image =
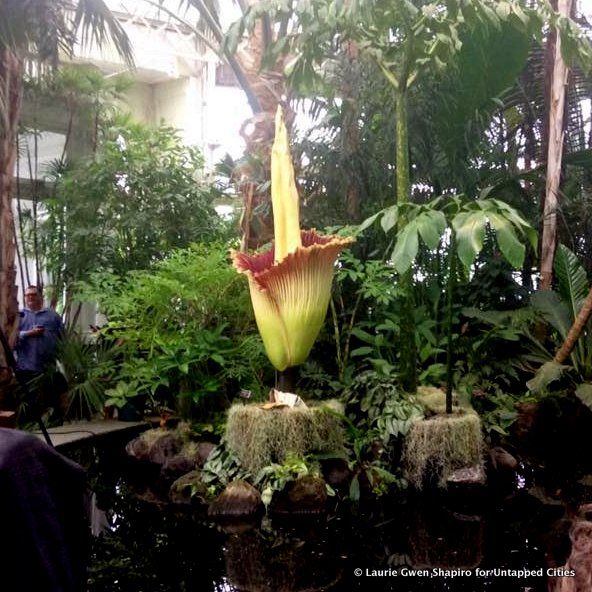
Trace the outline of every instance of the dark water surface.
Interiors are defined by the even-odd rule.
[[[99,531],[103,520],[103,532],[93,539],[88,592],[190,592],[231,592],[235,591],[272,592],[334,591],[461,592],[547,592],[546,570],[562,564],[569,553],[568,522],[565,505],[538,500],[520,487],[510,498],[495,498],[483,504],[479,513],[445,507],[440,500],[425,498],[413,500],[389,499],[355,510],[345,503],[337,503],[336,513],[318,518],[301,518],[286,524],[265,519],[256,525],[223,529],[209,522],[204,516],[147,501],[151,494],[138,488],[123,453],[123,442],[98,450],[80,448],[66,453],[87,467],[96,496],[95,525]],[[501,571],[486,573],[493,570],[542,570],[543,575],[524,576]]]

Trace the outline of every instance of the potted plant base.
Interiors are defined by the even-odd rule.
[[[416,489],[421,490],[427,484],[432,484],[440,488],[446,488],[449,477],[459,469],[481,465],[483,453],[483,442],[480,417],[471,408],[454,405],[452,414],[446,414],[441,408],[434,412],[434,407],[428,399],[425,413],[433,412],[425,418],[415,422],[406,437],[402,457],[405,477]],[[439,391],[440,400],[444,401],[444,393]],[[434,393],[430,391],[429,398],[433,397]],[[417,397],[422,401],[422,392]]]
[[[285,459],[287,452],[302,456],[315,452],[322,453],[341,453],[344,449],[344,433],[338,413],[343,411],[336,402],[325,402],[321,405],[306,407],[270,406],[265,404],[234,405],[229,409],[225,438],[229,448],[236,456],[243,467],[253,474],[257,474],[262,468],[273,463],[282,463]]]

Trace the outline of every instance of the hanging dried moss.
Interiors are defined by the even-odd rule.
[[[451,415],[438,415],[415,422],[405,440],[403,455],[403,463],[406,479],[420,491],[427,482],[434,483],[441,487],[446,487],[447,478],[457,469],[482,462],[482,451],[483,447],[480,417],[472,410],[456,408]]]
[[[240,461],[243,467],[255,474],[270,463],[283,463],[287,454],[292,453],[300,457],[312,453],[342,453],[344,448],[344,435],[340,420],[336,415],[327,410],[328,404],[324,406],[265,409],[258,405],[233,405],[229,411],[225,436],[228,446]]]

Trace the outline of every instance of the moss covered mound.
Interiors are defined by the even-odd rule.
[[[417,399],[424,408],[427,415],[440,414],[444,414],[446,410],[446,395],[444,390],[438,387],[426,386],[419,386],[417,390]],[[456,409],[460,408],[467,409],[471,409],[470,403],[461,397],[457,393],[453,391],[453,408]]]
[[[406,436],[403,453],[403,463],[406,479],[420,491],[427,482],[435,483],[440,487],[446,487],[447,478],[457,469],[482,462],[483,445],[480,418],[473,410],[457,408],[451,415],[437,415],[415,422]]]
[[[287,454],[292,453],[301,457],[311,453],[342,453],[344,448],[344,436],[340,418],[330,411],[332,406],[324,404],[323,406],[263,409],[260,405],[235,405],[230,408],[226,428],[226,441],[230,449],[236,456],[244,468],[255,474],[271,463],[283,463]]]

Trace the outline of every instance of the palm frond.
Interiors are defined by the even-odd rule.
[[[133,53],[129,39],[122,26],[111,12],[103,0],[78,0],[72,24],[72,30],[78,34],[78,38],[82,46],[86,47],[94,45],[102,47],[108,42],[112,43],[122,58],[131,66],[133,62]]]

